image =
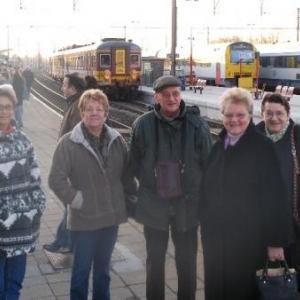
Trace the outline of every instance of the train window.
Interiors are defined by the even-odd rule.
[[[289,68],[295,68],[295,57],[293,56],[288,56],[290,57],[286,57],[286,63],[287,63],[286,67]]]
[[[131,54],[130,57],[130,66],[133,67],[138,67],[140,66],[139,55],[135,54]]]
[[[78,66],[76,67],[80,68],[83,68],[84,61],[84,57],[83,56],[79,56],[78,59]]]
[[[295,59],[296,68],[299,68],[300,66],[300,56],[296,56]]]
[[[110,54],[100,54],[100,67],[110,67],[111,65],[111,58]]]
[[[271,66],[271,62],[270,57],[260,57],[260,63],[261,67],[267,67]]]
[[[274,67],[278,67],[280,68],[285,67],[284,58],[285,57],[280,56],[279,57],[275,57],[274,62]]]

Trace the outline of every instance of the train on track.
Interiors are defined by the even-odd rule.
[[[100,87],[107,95],[117,99],[125,99],[133,95],[137,92],[141,79],[141,47],[129,40],[114,38],[105,38],[100,45],[76,46],[67,49],[63,49],[54,53],[50,58],[49,67],[50,74],[55,80],[62,81],[66,73],[78,72],[84,76],[91,75],[95,77]]]
[[[257,45],[258,49],[260,53],[260,73],[259,80],[267,85],[271,90],[275,90],[276,86],[280,85],[285,86],[291,86],[295,87],[294,93],[300,94],[300,49],[299,44],[277,44],[273,45]]]
[[[240,82],[241,80],[248,82],[248,85],[255,86],[259,72],[259,63],[258,50],[253,44],[246,42],[233,42],[235,43],[213,44],[207,45],[193,50],[193,57],[192,61],[193,65],[193,78],[200,78],[206,80],[207,84],[212,85],[229,87],[236,86],[243,86]],[[191,63],[190,58],[184,58],[182,59],[177,59],[177,68],[181,69],[188,79],[190,77]]]

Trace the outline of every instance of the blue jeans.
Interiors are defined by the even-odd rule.
[[[23,105],[16,105],[15,108],[15,117],[17,124],[17,125],[19,128],[23,126]]]
[[[109,268],[111,257],[116,241],[118,230],[118,226],[114,226],[91,231],[71,231],[73,246],[74,259],[73,263],[71,283],[70,298],[72,300],[84,300],[88,299],[88,290],[89,276],[93,264],[93,300],[110,300],[110,289],[109,291],[110,279]]]
[[[68,210],[66,206],[65,208],[63,216],[63,217],[58,227],[55,238],[54,243],[61,247],[64,247],[72,249],[71,234],[69,230],[67,228],[67,222]]]
[[[26,254],[15,256],[16,257],[6,258],[0,259],[0,300],[18,300],[19,298],[22,287],[23,280],[25,276],[27,256]]]

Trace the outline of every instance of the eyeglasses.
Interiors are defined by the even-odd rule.
[[[160,93],[162,97],[166,99],[170,99],[171,97],[176,98],[180,97],[181,93],[179,91],[175,91],[171,93],[167,92],[162,92]]]
[[[99,114],[105,111],[105,110],[98,108],[94,109],[92,108],[88,108],[83,111],[87,113],[87,114],[91,114],[96,113],[94,114]]]
[[[243,113],[237,114],[231,114],[227,113],[229,114],[223,114],[223,118],[227,120],[232,120],[235,116],[239,121],[240,119],[240,121],[245,119],[245,118],[249,116],[249,114],[241,114]]]
[[[283,118],[287,116],[288,115],[284,112],[280,111],[274,112],[268,111],[263,113],[266,118],[268,119],[272,119],[274,117],[279,118]]]
[[[13,106],[9,104],[7,105],[0,105],[0,111],[4,111],[5,110],[10,112],[13,111]]]

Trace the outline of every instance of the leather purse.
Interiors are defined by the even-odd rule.
[[[183,176],[185,169],[185,139],[186,135],[185,131],[186,127],[186,119],[183,120],[181,140],[182,154],[182,161],[171,161],[158,160],[158,154],[159,134],[158,123],[159,121],[156,117],[155,128],[155,162],[154,171],[156,180],[157,192],[157,196],[161,199],[167,200],[179,198],[183,196],[184,192],[183,180]]]
[[[297,289],[297,277],[295,269],[289,269],[286,261],[279,262],[279,268],[269,268],[269,260],[267,260],[266,264],[264,269],[258,270],[256,273],[256,279],[258,287],[261,300],[299,300],[300,296]]]
[[[156,163],[155,170],[155,174],[157,186],[157,194],[160,199],[171,199],[178,198],[183,196],[182,181],[182,174],[184,171],[183,165],[179,162],[166,161],[168,162],[160,162]]]

